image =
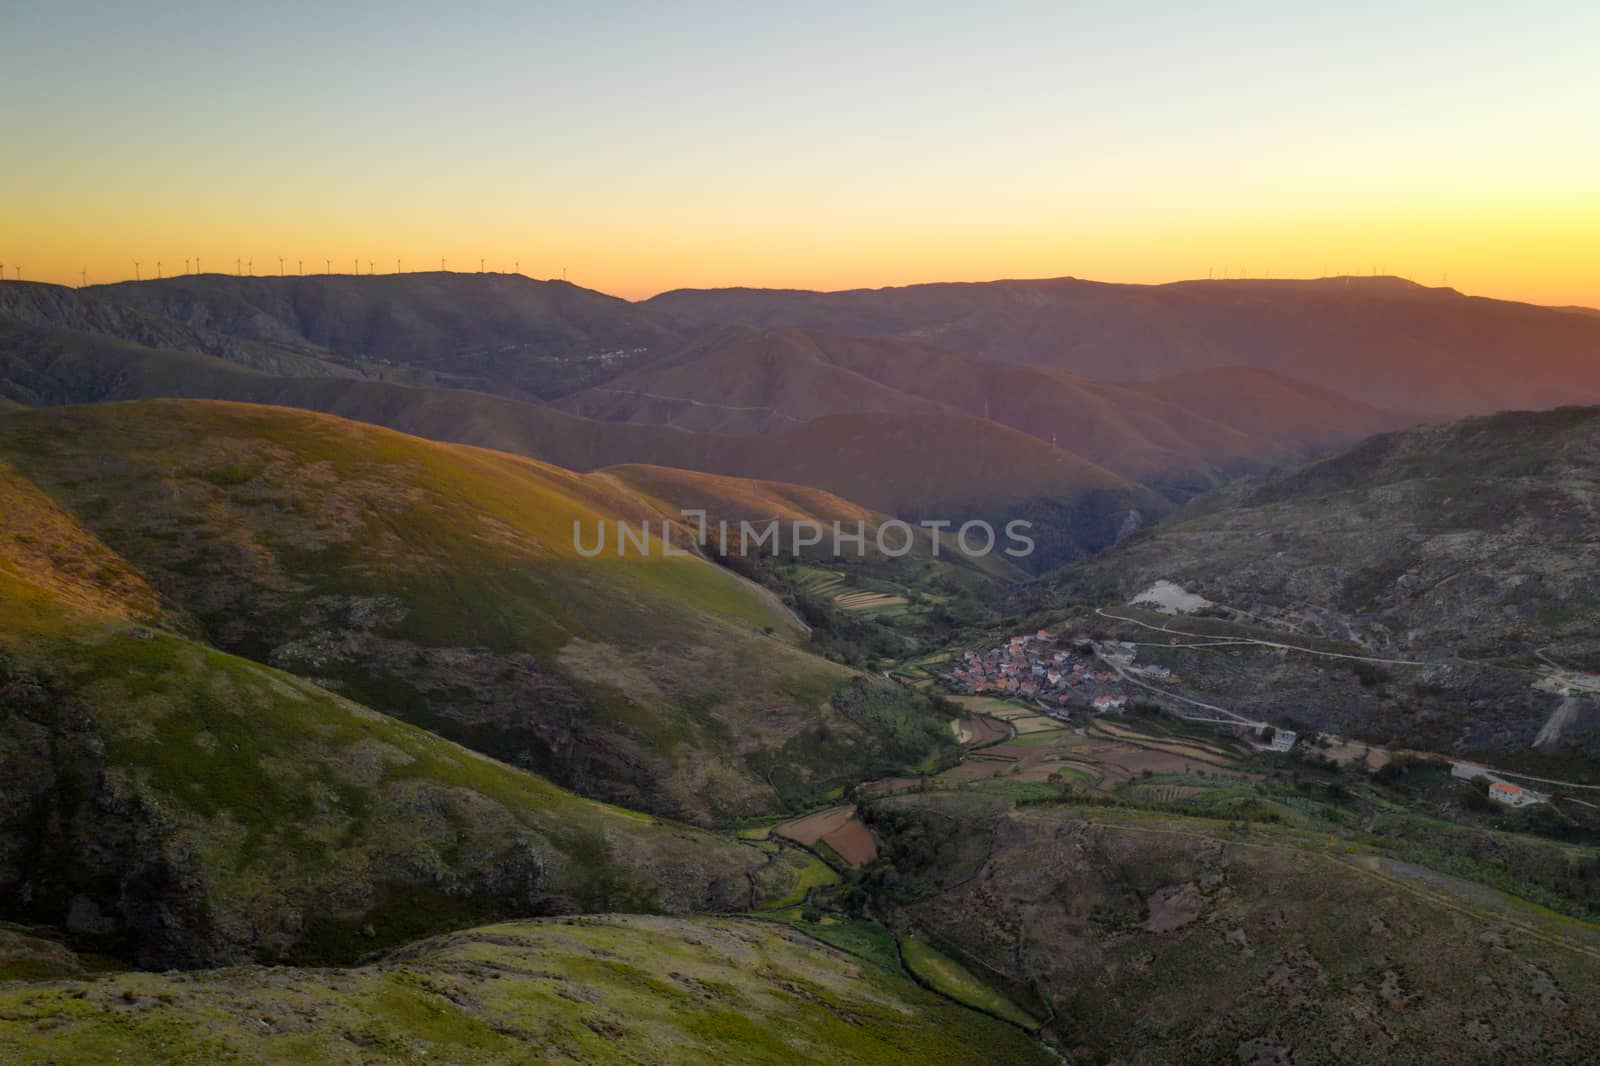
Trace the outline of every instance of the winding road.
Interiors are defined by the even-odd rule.
[[[1211,647],[1227,645],[1252,644],[1332,658],[1396,665],[1421,666],[1427,664],[1414,660],[1372,657],[1322,651],[1284,643],[1247,638],[1227,638],[1180,645],[1155,645],[1162,647]],[[1249,719],[1229,709],[1204,703],[1175,694],[1128,675],[1113,658],[1101,656],[1125,681],[1159,693],[1169,698],[1225,715],[1226,719],[1208,720],[1179,715],[1189,721],[1214,721],[1218,723],[1258,727],[1268,724]],[[1490,775],[1518,781],[1524,781],[1576,790],[1600,791],[1600,784],[1581,783],[1501,770],[1473,762]],[[1153,624],[1140,619],[1118,615],[1097,607],[1095,612],[1103,617],[1178,636],[1199,637],[1200,635]]]

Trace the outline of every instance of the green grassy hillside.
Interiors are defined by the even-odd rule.
[[[214,650],[173,631],[148,587],[101,542],[2,468],[4,518],[31,517],[0,534],[0,774],[8,799],[0,815],[0,914],[67,929],[81,944],[155,967],[278,957],[344,961],[388,943],[487,918],[591,910],[668,910],[739,905],[750,897],[745,872],[765,857],[731,840],[588,800],[269,667]]]
[[[807,484],[882,512],[954,519],[1028,517],[1049,523],[1053,551],[1041,564],[1059,562],[1110,543],[1130,510],[1138,509],[1147,519],[1169,507],[1161,497],[1069,451],[1008,427],[965,415],[837,414],[759,437],[691,432],[669,426],[591,420],[543,406],[473,391],[417,387],[370,379],[276,377],[194,353],[158,350],[87,334],[0,322],[0,394],[32,406],[162,397],[201,397],[283,405],[325,412],[435,439],[496,448],[585,472],[621,464],[650,464],[731,476]]]
[[[686,1064],[733,1062],[754,1064],[919,1062],[932,1066],[1053,1061],[1019,1029],[965,1009],[924,990],[907,979],[770,922],[609,917],[498,924],[422,944],[351,971],[240,969],[187,975],[125,974],[90,982],[0,986],[0,1059],[75,1064],[158,1057],[164,1062],[273,1061],[311,1064],[361,1062],[531,1063],[536,1062]]]
[[[1372,853],[1289,809],[1269,821],[1243,803],[1198,818],[1136,808],[1131,794],[1115,803],[1083,799],[1010,805],[996,796],[967,791],[887,799],[868,812],[880,841],[880,869],[864,874],[891,921],[924,932],[947,954],[1001,987],[1038,997],[1046,1039],[1077,1063],[1348,1062],[1352,1063],[1515,1062],[1555,1064],[1583,1061],[1600,1035],[1590,1003],[1600,967],[1600,930],[1446,874]],[[1253,794],[1247,781],[1231,791]]]
[[[664,558],[657,539],[648,558],[615,556],[616,520],[661,522],[650,501],[606,479],[586,477],[516,457],[426,441],[306,412],[199,402],[156,402],[15,413],[0,421],[0,454],[140,572],[183,626],[219,648],[314,679],[324,687],[595,795],[705,822],[804,801],[812,776],[823,790],[876,757],[873,724],[847,718],[830,703],[851,672],[804,652],[801,624],[771,594],[698,557]],[[583,560],[573,546],[576,521],[589,544],[603,521],[610,539],[605,555]],[[767,767],[782,752],[786,770],[780,786]],[[815,728],[828,731],[829,744],[805,740]]]

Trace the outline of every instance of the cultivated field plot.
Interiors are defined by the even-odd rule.
[[[830,596],[841,591],[846,583],[846,576],[836,572],[813,568],[803,568],[796,571],[795,581],[812,593],[821,596]]]
[[[860,591],[835,595],[833,599],[835,604],[842,609],[850,611],[863,611],[906,607],[909,602],[905,597],[892,594],[867,591]]]
[[[963,744],[975,746],[989,744],[1009,738],[1010,732],[1005,723],[986,715],[973,715],[952,722],[952,727],[958,741]]]
[[[812,567],[796,569],[793,580],[812,595],[828,598],[839,609],[854,612],[879,611],[898,611],[909,606],[909,599],[895,592],[878,589],[853,587],[848,574]]]
[[[776,826],[774,833],[807,847],[813,846],[827,834],[839,828],[856,815],[854,805],[845,805],[813,813]]]
[[[1037,708],[982,696],[956,696],[953,700],[971,712],[990,716],[1009,723],[1019,735],[1064,730],[1062,723],[1039,712]]]
[[[876,844],[870,830],[859,819],[853,818],[822,838],[822,842],[832,848],[845,862],[854,867],[861,866],[877,857]]]
[[[849,865],[858,866],[876,857],[876,845],[871,833],[857,816],[855,807],[851,805],[832,808],[799,818],[776,827],[773,833],[808,848],[823,844],[838,854]]]
[[[1133,790],[1134,797],[1141,803],[1154,804],[1162,804],[1173,803],[1206,792],[1204,787],[1173,784],[1140,785]]]
[[[1124,724],[1104,719],[1096,719],[1089,728],[1090,735],[1102,736],[1221,766],[1235,766],[1237,756],[1220,742],[1170,735],[1157,735],[1138,730]]]

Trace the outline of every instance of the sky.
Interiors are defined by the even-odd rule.
[[[1600,4],[1584,3],[842,4],[557,4],[536,2],[215,4],[0,0],[0,261],[8,277],[76,284],[183,270],[231,271],[243,260],[258,274],[377,269],[519,270],[637,299],[669,288],[732,285],[825,288],[1065,275],[1126,282],[1380,272],[1531,303],[1600,305]]]

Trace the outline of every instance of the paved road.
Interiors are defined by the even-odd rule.
[[[1220,719],[1201,719],[1179,714],[1179,717],[1190,721],[1240,725],[1255,728],[1267,724],[1246,717],[1227,708],[1209,704],[1176,694],[1132,676],[1112,657],[1101,655],[1101,659],[1112,667],[1123,681],[1157,693],[1163,696],[1225,716]]]
[[[1254,644],[1291,650],[1327,657],[1391,664],[1412,665],[1425,665],[1412,660],[1405,660],[1358,656],[1320,651],[1282,643],[1245,638],[1211,641],[1207,644],[1179,646],[1214,646],[1218,644]],[[1499,777],[1572,789],[1600,791],[1600,785],[1573,782],[1501,770],[1473,762],[1488,773]],[[1227,715],[1241,724],[1253,726],[1263,724],[1251,721],[1230,710],[1181,697],[1128,676],[1114,660],[1106,659],[1125,680],[1190,704]],[[1199,635],[1152,624],[1139,619],[1123,617],[1097,607],[1096,613],[1104,617],[1175,635],[1195,637]]]
[[[1385,664],[1415,666],[1427,665],[1415,660],[1378,657],[1329,652],[1285,643],[1242,637],[1210,640],[1207,644],[1186,646],[1215,646],[1225,644],[1248,644],[1290,650],[1323,657]],[[1197,634],[1157,625],[1138,619],[1113,614],[1101,608],[1096,608],[1096,613],[1104,617],[1140,626],[1156,631],[1181,636],[1204,638],[1203,634]]]

